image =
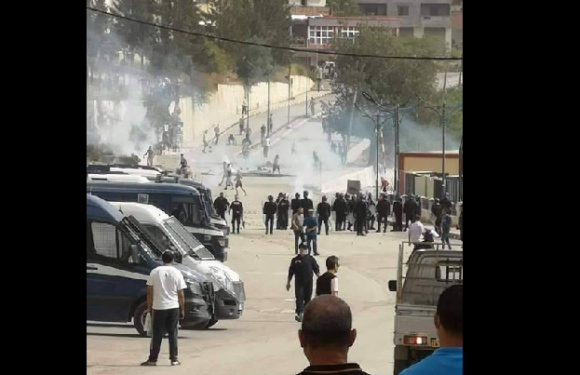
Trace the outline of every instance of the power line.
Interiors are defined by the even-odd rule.
[[[140,24],[150,26],[194,36],[214,39],[226,42],[255,46],[273,49],[284,50],[296,52],[302,52],[325,55],[332,55],[353,57],[366,58],[394,59],[403,60],[419,60],[442,61],[458,61],[462,60],[462,57],[447,57],[413,56],[391,56],[367,54],[359,54],[329,51],[322,51],[298,48],[272,45],[233,39],[225,37],[220,37],[213,35],[190,31],[170,27],[159,24],[143,21],[97,9],[92,7],[85,7],[89,10],[98,13]]]

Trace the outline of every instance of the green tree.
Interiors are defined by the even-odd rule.
[[[351,57],[339,56],[337,60],[338,77],[333,86],[337,99],[334,113],[330,120],[331,129],[344,135],[348,132],[353,106],[354,93],[358,92],[356,105],[365,113],[374,114],[378,108],[362,96],[362,92],[366,92],[373,96],[376,101],[386,106],[407,106],[417,102],[417,95],[429,101],[435,93],[436,74],[439,67],[432,61]],[[354,40],[349,38],[335,40],[335,50],[347,53],[410,56],[436,56],[434,44],[427,38],[421,39],[396,37],[391,29],[375,27],[364,27]],[[355,109],[352,134],[361,137],[369,138],[372,144],[370,161],[374,160],[376,145],[375,124]],[[387,137],[391,131],[383,126],[383,137]]]
[[[359,15],[361,12],[360,8],[356,0],[327,0],[327,4],[331,9],[331,14],[338,16],[346,16]]]

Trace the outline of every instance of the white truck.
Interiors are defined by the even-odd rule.
[[[406,263],[404,263],[405,251],[405,243],[400,244],[397,273],[397,280],[389,280],[389,290],[397,293],[396,298],[394,332],[394,375],[398,374],[403,370],[431,354],[439,346],[437,334],[434,324],[434,317],[439,296],[445,289],[454,284],[463,283],[463,252],[455,250],[438,250],[440,244],[433,244],[434,249],[418,250],[410,254]]]

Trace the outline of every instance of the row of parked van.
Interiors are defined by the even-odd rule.
[[[151,270],[161,264],[160,257],[163,250],[172,249],[177,255],[177,267],[182,272],[187,283],[185,319],[180,322],[182,328],[209,328],[222,319],[237,319],[242,315],[245,301],[244,285],[238,274],[223,263],[227,258],[228,233],[212,224],[212,212],[205,202],[204,193],[211,202],[211,193],[204,186],[189,180],[149,173],[146,181],[135,182],[134,178],[123,180],[123,176],[136,175],[106,169],[100,165],[104,170],[88,172],[87,193],[87,321],[133,322],[138,332],[145,336],[143,327],[146,308],[146,280]],[[200,185],[200,189],[195,188],[193,184]]]

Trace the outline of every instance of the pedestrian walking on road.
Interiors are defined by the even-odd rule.
[[[299,341],[305,355],[311,365],[297,375],[369,375],[356,363],[348,363],[348,353],[355,341],[357,334],[356,330],[352,329],[352,314],[349,306],[340,298],[327,295],[323,295],[313,299],[306,307],[304,311],[301,330],[299,330]],[[435,374],[445,374],[444,369]]]
[[[215,199],[214,203],[214,207],[216,211],[221,218],[225,220],[225,214],[227,211],[230,204],[229,203],[223,192],[221,192],[219,197]]]
[[[419,362],[403,370],[399,375],[436,375],[440,374],[451,375],[463,375],[463,285],[458,284],[451,286],[443,291],[438,300],[434,321],[440,348],[436,350],[430,355]],[[304,322],[308,319],[310,306],[304,313]]]
[[[269,195],[268,197],[268,201],[264,203],[263,209],[263,213],[265,217],[266,234],[268,234],[268,225],[270,230],[270,235],[274,234],[273,233],[274,216],[275,216],[277,210],[277,206],[276,204],[273,200],[273,196]]]
[[[242,116],[239,120],[239,135],[242,135],[243,131],[244,133],[245,124],[244,119]]]
[[[265,139],[266,134],[267,130],[267,128],[265,124],[263,124],[260,129],[260,131],[262,139]]]
[[[206,129],[203,134],[203,144],[204,146],[202,150],[203,153],[206,153],[206,150],[209,144],[209,142],[207,140],[207,135],[208,131]]]
[[[293,214],[291,227],[294,233],[295,241],[295,254],[298,254],[299,247],[299,243],[305,243],[304,224],[304,220],[303,209],[302,207],[298,207],[296,212],[297,213]]]
[[[281,174],[279,160],[279,155],[276,155],[274,159],[273,165],[272,174],[274,174],[276,170],[277,170],[279,174]]]
[[[412,223],[409,227],[408,236],[408,241],[414,245],[413,252],[417,250],[418,246],[422,239],[425,229],[423,225],[420,220],[420,216],[416,216],[412,221]]]
[[[246,196],[248,195],[243,187],[243,185],[242,181],[243,177],[241,172],[238,168],[238,171],[236,175],[236,183],[235,187],[236,191],[236,196],[238,193],[238,188],[241,188],[245,195]]]
[[[214,129],[215,137],[215,145],[217,146],[218,144],[220,132],[220,128],[219,125],[220,124],[216,125]]]
[[[317,279],[316,292],[315,296],[326,295],[338,296],[338,280],[337,275],[339,267],[339,258],[335,256],[331,256],[326,259],[327,272],[322,275]]]
[[[287,230],[288,226],[288,214],[290,203],[287,198],[286,194],[283,194],[278,205],[278,210],[277,217],[280,229],[283,230]]]
[[[272,113],[270,113],[268,121],[268,134],[271,134],[273,130],[273,122]]]
[[[239,198],[237,194],[235,196],[235,200],[231,203],[230,208],[230,215],[232,219],[231,224],[232,222],[232,233],[236,233],[236,222],[237,224],[237,234],[239,234],[240,224],[240,222],[243,222],[243,205],[241,201],[239,201]]]
[[[182,274],[173,264],[174,259],[174,255],[172,251],[168,250],[162,254],[163,265],[152,270],[147,281],[147,304],[148,310],[152,315],[152,334],[149,357],[147,361],[140,364],[143,366],[156,366],[161,346],[162,339],[165,331],[168,335],[170,357],[169,357],[171,365],[180,365],[178,358],[178,324],[179,320],[184,318],[184,310],[185,302],[184,291],[187,287]]]
[[[380,197],[376,207],[377,217],[377,225],[378,223],[377,233],[380,233],[381,229],[381,224],[385,223],[384,224],[383,234],[387,231],[388,220],[387,220],[391,213],[391,206],[384,192]]]
[[[336,212],[336,232],[344,230],[344,224],[348,213],[347,210],[347,205],[345,200],[343,194],[339,194],[333,205],[332,209]]]
[[[320,272],[319,267],[315,259],[311,255],[304,254],[306,246],[303,242],[299,246],[299,254],[291,260],[286,287],[287,291],[289,291],[291,287],[291,283],[293,276],[295,279],[295,284],[296,312],[295,320],[301,322],[302,320],[304,308],[310,301],[312,297],[313,287],[313,275],[320,276]]]
[[[242,105],[242,115],[247,115],[248,113],[248,106],[246,101],[244,100],[243,104]]]
[[[316,218],[314,213],[314,209],[310,208],[308,216],[304,218],[304,225],[306,234],[308,249],[309,254],[313,253],[316,257],[319,253],[317,247],[318,222]]]
[[[148,150],[146,152],[143,156],[145,158],[146,156],[147,160],[147,166],[148,166],[152,167],[155,154],[152,148],[152,146],[149,146]]]
[[[402,231],[403,229],[402,217],[403,213],[403,207],[400,196],[396,194],[395,200],[393,203],[393,211],[395,218],[395,219],[393,223],[393,227],[392,232]]]
[[[355,220],[355,225],[357,233],[357,236],[365,236],[364,229],[365,221],[367,217],[367,205],[363,199],[362,195],[359,195],[355,204],[354,205],[354,210],[353,212]]]
[[[444,215],[442,221],[441,231],[442,249],[445,249],[445,244],[449,245],[449,250],[452,250],[451,245],[449,235],[450,237],[450,232],[452,223],[452,219],[450,214],[450,210],[444,210]]]
[[[325,226],[325,231],[326,235],[329,235],[329,220],[331,212],[331,208],[329,203],[327,201],[327,197],[323,195],[322,200],[317,206],[318,222],[318,234],[322,233],[321,232],[322,222]]]
[[[263,149],[264,157],[266,158],[268,157],[268,153],[271,146],[271,143],[270,138],[271,137],[267,136],[264,143]]]

